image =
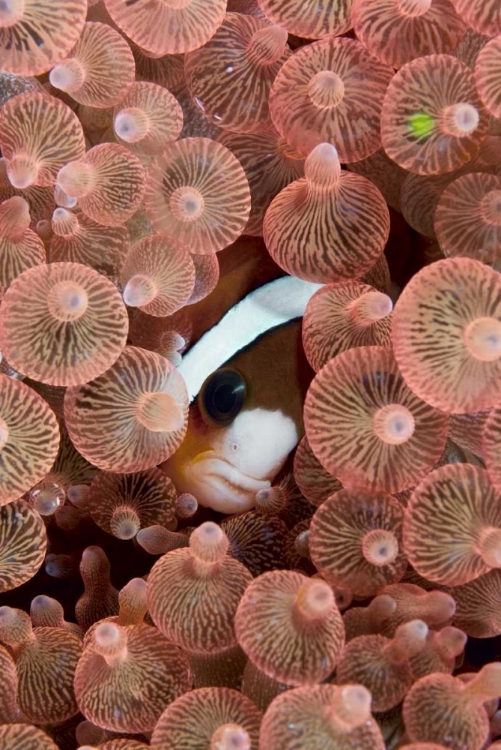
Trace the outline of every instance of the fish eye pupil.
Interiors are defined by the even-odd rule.
[[[242,376],[236,371],[228,369],[222,369],[212,374],[203,385],[201,395],[201,405],[204,415],[211,421],[221,426],[228,425],[233,421],[242,408],[246,395],[246,384]]]
[[[233,386],[229,383],[222,383],[216,387],[212,397],[213,404],[216,409],[223,414],[226,414],[231,411],[235,404],[237,394]]]

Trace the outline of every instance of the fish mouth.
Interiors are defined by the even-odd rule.
[[[238,497],[247,500],[251,497],[254,501],[256,493],[271,486],[271,482],[254,477],[243,472],[227,459],[218,455],[211,451],[207,451],[195,457],[192,462],[192,470],[198,481],[210,486],[226,496]]]

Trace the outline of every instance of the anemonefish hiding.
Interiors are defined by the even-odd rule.
[[[189,492],[197,498],[199,504],[227,514],[247,511],[255,505],[256,492],[270,485],[303,434],[302,412],[305,394],[313,376],[303,352],[301,340],[301,320],[308,300],[320,286],[288,276],[282,276],[255,288],[229,309],[184,355],[179,370],[186,382],[191,401],[187,434],[180,448],[162,467],[172,479],[179,492]]]

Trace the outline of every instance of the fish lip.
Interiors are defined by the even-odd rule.
[[[259,490],[269,488],[271,484],[270,480],[259,479],[243,472],[234,465],[230,460],[217,454],[213,451],[207,451],[198,455],[192,462],[193,467],[198,475],[199,469],[203,467],[203,481],[219,489],[222,483],[227,491],[230,485],[232,490],[240,492],[256,494]]]

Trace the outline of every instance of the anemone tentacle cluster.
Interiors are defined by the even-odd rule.
[[[497,640],[501,632],[501,0],[0,0],[0,750],[494,750],[501,747],[501,665]]]

